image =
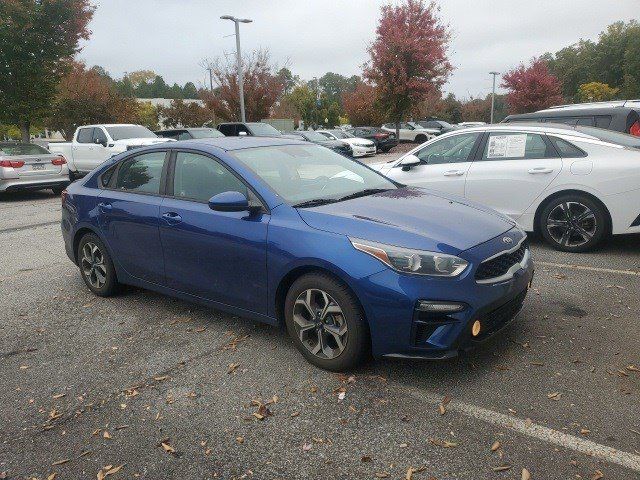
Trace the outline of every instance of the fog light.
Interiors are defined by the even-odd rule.
[[[465,305],[461,303],[455,302],[443,302],[423,301],[419,301],[417,308],[420,311],[438,313],[452,313],[459,312],[465,309]]]
[[[472,334],[474,337],[478,336],[481,330],[481,323],[479,320],[475,320],[472,326]]]

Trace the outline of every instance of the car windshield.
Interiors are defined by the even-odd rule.
[[[350,134],[346,132],[339,130],[330,130],[329,132],[337,138],[339,139],[354,138],[353,135]]]
[[[329,138],[322,134],[318,132],[312,131],[306,131],[302,134],[307,140],[315,142],[316,141],[321,142],[330,140]]]
[[[280,196],[289,204],[300,206],[328,203],[342,199],[347,196],[371,193],[375,191],[394,189],[399,187],[378,173],[331,150],[317,145],[285,145],[243,149],[233,152],[234,156],[252,170]]]
[[[576,126],[575,130],[595,137],[602,141],[633,148],[640,148],[640,138],[635,136],[615,131],[595,127],[581,126]]]
[[[198,129],[190,129],[189,132],[194,139],[225,137],[222,133],[215,129],[211,128],[202,128]]]
[[[17,156],[18,155],[36,155],[49,154],[50,152],[46,149],[40,146],[35,144],[19,143],[0,143],[0,153],[3,153],[7,155]]]
[[[106,127],[106,129],[109,134],[114,141],[126,139],[137,138],[157,138],[157,135],[148,129],[142,126],[138,125],[129,125],[127,126],[120,126]]]
[[[279,131],[269,124],[259,122],[257,123],[252,123],[248,124],[253,135],[258,136],[282,136],[281,132]]]

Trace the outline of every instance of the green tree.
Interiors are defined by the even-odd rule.
[[[584,102],[590,102],[605,101],[614,99],[618,93],[620,89],[611,87],[608,84],[599,82],[591,82],[580,85],[578,89],[578,95],[580,100]]]
[[[68,69],[72,58],[79,50],[79,40],[89,38],[90,33],[87,27],[95,9],[88,0],[2,0],[0,4],[0,122],[19,125],[23,141],[29,141],[29,131],[32,124],[41,121],[46,114],[59,81]]]
[[[188,82],[184,85],[183,92],[183,98],[188,99],[197,99],[198,97],[198,91],[194,83],[190,82]]]

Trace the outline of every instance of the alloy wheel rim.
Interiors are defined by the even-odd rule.
[[[84,275],[92,287],[99,289],[106,283],[107,272],[106,270],[104,256],[98,246],[92,242],[87,242],[82,249],[81,267]]]
[[[318,289],[309,289],[302,292],[295,301],[293,308],[293,317],[296,334],[303,345],[313,355],[323,359],[332,359],[338,357],[345,349],[348,339],[348,330],[347,323],[342,310],[338,303],[325,291]]]
[[[579,202],[562,202],[552,209],[547,219],[547,230],[549,234],[559,245],[567,247],[576,247],[581,246],[589,242],[596,233],[598,227],[595,213],[587,206]]]

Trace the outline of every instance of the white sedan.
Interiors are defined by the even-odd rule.
[[[431,128],[425,128],[414,122],[400,122],[399,127],[399,141],[408,141],[418,143],[422,143],[440,134],[440,130]],[[396,123],[388,123],[381,126],[381,130],[396,134]]]
[[[340,129],[333,129],[331,130],[318,130],[317,132],[332,140],[338,140],[347,143],[352,147],[353,153],[353,157],[362,157],[370,155],[376,155],[377,149],[375,142],[367,139],[356,137]]]
[[[493,208],[511,217],[526,231],[539,231],[555,249],[572,252],[580,252],[592,249],[611,234],[640,233],[640,152],[637,137],[591,128],[587,132],[554,125],[501,124],[467,128],[440,136],[419,146],[396,160],[375,166],[382,173],[404,184],[421,186],[460,196]]]

